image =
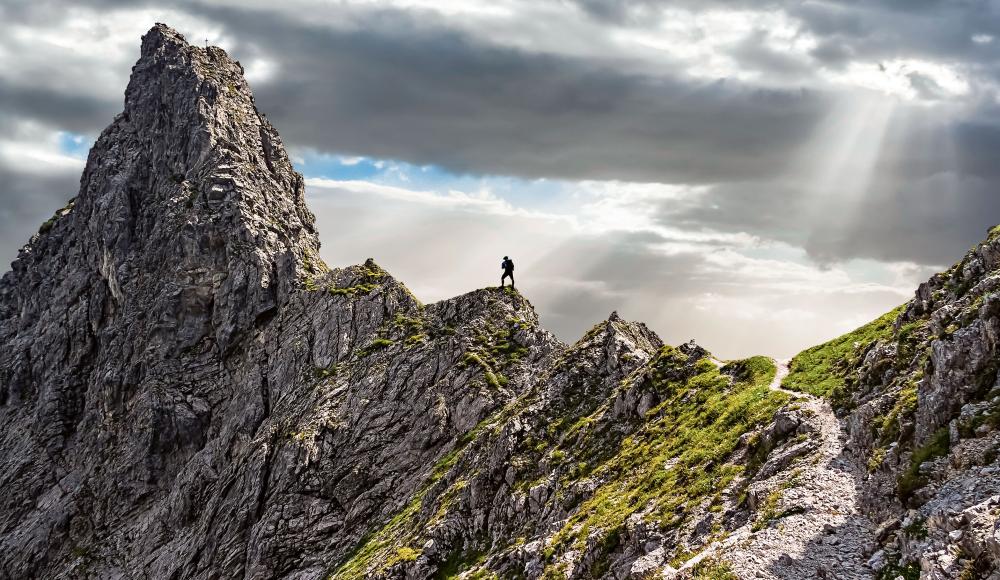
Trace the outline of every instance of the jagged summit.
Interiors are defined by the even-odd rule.
[[[183,312],[182,320],[169,320],[163,328],[175,328],[180,345],[194,344],[206,333],[213,334],[218,348],[225,349],[235,336],[286,299],[301,277],[304,265],[316,259],[319,245],[312,215],[305,206],[303,177],[293,170],[276,131],[256,109],[239,65],[218,48],[201,49],[187,44],[181,35],[164,25],[157,25],[144,37],[141,57],[135,66],[126,94],[124,112],[101,134],[90,152],[78,196],[25,247],[14,264],[6,293],[26,292],[20,299],[27,300],[42,287],[75,283],[62,262],[51,273],[46,270],[72,256],[82,284],[93,272],[103,279],[110,295],[109,313],[126,316],[141,313],[164,317]],[[157,287],[147,283],[148,278],[162,282]]]

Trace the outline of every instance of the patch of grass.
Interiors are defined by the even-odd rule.
[[[764,503],[762,504],[760,513],[757,519],[752,526],[752,531],[758,531],[764,528],[771,521],[777,518],[777,508],[782,496],[781,492],[776,490],[771,492],[765,499]]]
[[[902,529],[912,538],[917,539],[923,539],[927,537],[928,531],[926,524],[926,519],[921,517],[917,517],[909,524]]]
[[[352,297],[366,295],[378,288],[378,284],[368,283],[363,283],[348,287],[330,287],[326,289],[331,295]]]
[[[458,578],[465,580],[499,580],[498,576],[490,570],[482,568],[475,569],[482,564],[487,554],[477,551],[468,552],[456,549],[438,569],[434,576],[434,580],[454,580]]]
[[[566,563],[560,563],[552,566],[548,566],[544,569],[540,580],[567,580],[566,569]]]
[[[314,275],[329,271],[329,269],[320,257],[317,256],[313,250],[307,248],[302,257],[303,268],[309,275]]]
[[[393,555],[386,561],[386,568],[391,567],[398,563],[415,561],[419,557],[420,552],[408,546],[404,546],[397,549]]]
[[[391,347],[394,343],[394,341],[390,339],[382,337],[377,337],[368,346],[359,350],[357,355],[360,359],[366,357],[376,352]]]
[[[888,565],[879,572],[878,576],[878,580],[895,580],[899,578],[906,580],[920,580],[921,569],[919,565],[915,563],[908,563],[904,565],[901,564],[897,561]]]
[[[500,577],[495,573],[489,570],[478,569],[470,572],[466,574],[465,579],[468,580],[500,580]]]
[[[477,438],[485,429],[504,420],[510,414],[510,407],[505,407],[482,421],[458,440],[454,449],[438,460],[431,470],[427,479],[409,504],[380,529],[362,539],[353,553],[328,576],[328,580],[359,580],[370,577],[372,570],[376,568],[383,570],[388,566],[386,562],[403,547],[415,544],[421,530],[416,517],[425,498],[432,486],[448,474],[456,464],[470,442]],[[441,501],[447,501],[449,497],[447,491]],[[453,489],[460,489],[459,484],[454,484]],[[443,513],[438,513],[437,517],[444,517]]]
[[[334,377],[336,376],[339,369],[339,365],[337,363],[333,363],[327,367],[318,367],[313,370],[313,374],[316,379],[324,379]]]
[[[916,381],[912,380],[900,389],[895,404],[888,414],[878,424],[879,442],[884,445],[897,440],[900,434],[900,423],[907,418],[911,417],[916,411],[918,402]]]
[[[739,578],[732,570],[729,564],[723,561],[711,559],[706,559],[693,566],[691,580],[739,580]]]
[[[504,328],[491,324],[487,324],[484,330],[476,336],[476,350],[496,362],[517,362],[530,352],[528,348],[517,343],[513,340],[514,326],[520,324],[517,320],[508,319],[507,323],[508,327]]]
[[[407,335],[403,342],[405,348],[412,348],[425,342],[431,337],[426,330],[426,321],[422,318],[418,316],[412,317],[397,313],[394,318],[392,325],[402,333]]]
[[[40,234],[44,234],[50,231],[58,220],[69,213],[75,204],[76,198],[74,197],[69,200],[66,205],[58,210],[47,220],[40,225],[38,232]]]
[[[769,386],[777,371],[776,365],[771,358],[763,356],[755,356],[742,360],[728,363],[721,368],[721,373],[733,376],[738,381],[759,386]],[[706,362],[713,364],[708,359],[702,359],[699,363]]]
[[[494,371],[490,364],[485,361],[477,353],[471,352],[467,352],[462,359],[462,364],[468,366],[475,365],[479,367],[483,370],[485,382],[494,389],[499,389],[507,385],[509,381],[506,377]]]
[[[44,234],[50,231],[54,225],[57,220],[56,216],[53,216],[41,224],[38,231],[39,234]]]
[[[611,562],[610,556],[619,546],[621,542],[621,529],[613,529],[603,535],[596,549],[596,555],[595,562],[590,572],[591,577],[596,578],[603,578],[607,577]]]
[[[926,477],[919,473],[920,465],[930,460],[946,455],[950,446],[948,427],[937,430],[925,445],[913,451],[910,466],[904,473],[900,475],[897,482],[899,495],[904,501],[912,497],[913,492],[926,484]]]
[[[920,338],[922,333],[926,328],[928,320],[924,319],[909,322],[902,325],[896,335],[898,349],[896,358],[900,365],[907,365],[913,358],[916,353],[916,348],[921,342]]]
[[[884,447],[874,449],[867,463],[867,468],[869,472],[875,472],[883,463],[885,459],[887,451]]]
[[[363,539],[358,548],[345,563],[337,568],[332,574],[328,576],[329,580],[361,580],[369,577],[369,569],[380,560],[384,562],[388,561],[388,554],[393,547],[405,533],[407,527],[412,519],[418,513],[425,491],[414,497],[407,506],[380,529]]]
[[[326,290],[332,295],[352,298],[369,294],[381,287],[382,280],[387,276],[386,272],[369,260],[359,270],[360,279],[350,286],[341,287],[333,286],[327,287]]]
[[[804,509],[800,506],[796,506],[783,510],[779,511],[778,506],[783,496],[781,492],[781,489],[788,489],[783,484],[782,488],[778,490],[773,491],[766,497],[759,513],[758,518],[751,527],[752,531],[758,531],[766,527],[772,522],[794,514],[804,513]]]
[[[903,310],[903,305],[872,322],[840,337],[801,352],[792,359],[788,376],[783,381],[783,388],[830,398],[844,397],[846,385],[845,377],[848,370],[856,364],[863,351],[874,341],[891,337],[895,320]]]

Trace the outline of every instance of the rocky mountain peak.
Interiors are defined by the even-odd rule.
[[[100,135],[90,153],[81,181],[80,194],[41,229],[16,260],[9,290],[17,300],[30,302],[41,286],[64,286],[75,278],[81,284],[96,277],[108,289],[107,317],[126,324],[134,316],[157,318],[156,331],[142,339],[187,349],[209,335],[215,347],[224,351],[240,333],[285,300],[319,256],[313,216],[304,204],[304,180],[292,167],[277,132],[257,110],[241,66],[220,49],[193,47],[171,28],[157,24],[143,39],[142,51],[126,92],[124,112]]]

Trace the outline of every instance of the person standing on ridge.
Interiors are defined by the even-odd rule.
[[[515,287],[514,286],[514,278],[513,274],[514,268],[514,263],[508,256],[504,256],[501,266],[503,273],[501,279],[501,288],[505,287],[504,286],[505,280],[508,276],[511,280],[511,288]]]

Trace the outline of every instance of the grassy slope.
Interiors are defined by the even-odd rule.
[[[549,433],[546,441],[533,441],[534,452],[550,458],[560,456],[555,471],[564,486],[591,476],[602,483],[596,491],[573,510],[573,515],[547,544],[548,563],[545,578],[561,578],[562,572],[557,556],[585,545],[592,534],[600,534],[602,552],[594,573],[600,575],[607,563],[599,561],[617,547],[618,536],[628,516],[639,511],[666,530],[684,524],[700,505],[720,505],[721,491],[746,469],[743,465],[728,462],[742,434],[769,423],[775,411],[787,402],[788,396],[767,388],[775,373],[772,362],[763,356],[733,363],[734,382],[707,359],[693,361],[676,349],[665,347],[647,367],[652,385],[661,395],[662,403],[648,412],[636,431],[623,439],[608,438],[607,420],[602,418],[606,405],[589,417],[563,417],[565,424],[576,423],[574,435]],[[436,467],[420,494],[382,529],[365,540],[352,557],[335,569],[330,577],[338,579],[359,578],[403,560],[413,559],[419,552],[421,530],[431,522],[420,522],[420,505],[435,500],[426,496],[433,483],[452,470],[465,445],[461,444]],[[487,578],[496,573],[481,566],[482,554],[462,554],[456,562],[447,562],[439,577],[450,577],[461,569]],[[510,407],[483,422],[464,442],[497,432],[497,426],[510,418]],[[437,520],[450,508],[442,500]]]
[[[746,469],[743,465],[726,461],[737,448],[740,436],[769,422],[775,411],[787,402],[787,395],[769,390],[768,385],[776,372],[773,364],[763,356],[738,362],[743,372],[742,380],[732,384],[707,358],[695,364],[695,374],[683,382],[664,378],[680,364],[687,362],[682,354],[670,347],[665,347],[651,365],[653,385],[661,394],[663,402],[648,413],[645,424],[635,433],[622,441],[616,453],[589,473],[603,483],[592,496],[583,502],[549,544],[551,554],[583,548],[589,535],[596,531],[603,534],[603,548],[609,552],[616,547],[618,535],[628,517],[639,510],[665,530],[681,526],[706,501],[711,506],[721,505],[721,491]],[[559,568],[553,559],[545,577],[559,578]]]
[[[783,382],[783,387],[789,389],[825,397],[833,397],[845,388],[845,377],[847,372],[867,346],[876,340],[892,337],[893,331],[893,323],[905,307],[901,306],[869,323],[851,332],[825,343],[808,349],[795,356],[791,362],[788,375]]]
[[[932,299],[938,304],[951,304],[952,309],[948,318],[940,317],[938,335],[932,335],[928,328],[928,316],[910,317],[896,331],[893,324],[905,309],[904,305],[845,335],[799,353],[792,361],[789,374],[782,383],[785,388],[830,398],[835,406],[849,406],[853,390],[857,388],[855,373],[864,368],[860,360],[874,341],[885,341],[891,346],[889,358],[875,359],[872,364],[881,369],[893,368],[894,374],[883,375],[882,383],[870,384],[865,388],[878,388],[880,393],[891,398],[883,413],[871,417],[874,443],[868,466],[870,471],[879,470],[891,445],[898,445],[898,451],[913,451],[908,465],[902,468],[897,478],[897,491],[901,500],[907,501],[914,491],[927,483],[927,477],[920,472],[921,463],[947,454],[950,444],[947,428],[940,429],[927,440],[920,442],[914,441],[913,418],[918,406],[918,385],[929,367],[930,345],[934,340],[946,340],[962,327],[978,318],[985,297],[969,294],[976,281],[962,279],[964,260],[943,273],[937,283]],[[995,384],[995,366],[990,366],[979,375],[983,396],[988,395],[989,386]],[[996,420],[989,410],[984,415],[974,417],[958,427],[971,432],[982,423]],[[988,243],[995,241],[1000,235],[1000,225],[990,231]]]

